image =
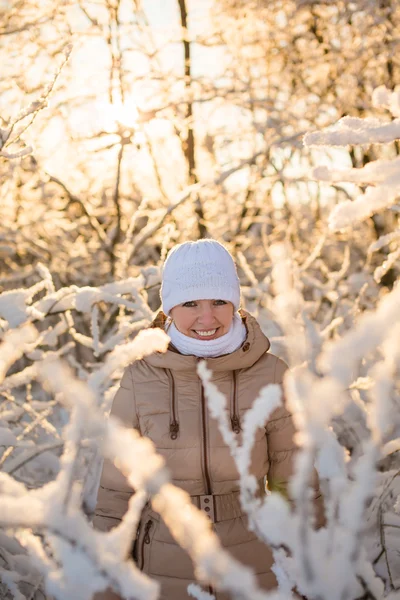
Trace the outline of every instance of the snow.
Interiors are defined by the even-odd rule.
[[[118,345],[107,357],[102,367],[90,376],[89,381],[90,387],[95,390],[99,389],[102,384],[118,368],[125,367],[135,360],[140,359],[155,352],[165,352],[170,341],[165,332],[159,329],[148,330],[140,331],[133,341]]]
[[[36,302],[35,306],[37,310],[44,314],[48,314],[66,311],[67,310],[71,310],[74,306],[74,298],[77,291],[77,286],[71,286],[66,288],[62,288],[55,292],[51,292],[41,299]]]
[[[336,146],[359,145],[369,145],[373,143],[384,144],[400,138],[400,120],[396,119],[389,123],[382,122],[375,118],[359,118],[346,116],[340,119],[336,124],[321,131],[307,133],[304,137],[304,143],[308,146]]]
[[[198,600],[214,600],[215,596],[206,592],[200,588],[201,587],[195,584],[190,584],[187,590],[189,595]]]
[[[249,568],[242,565],[228,554],[221,546],[217,537],[211,529],[211,523],[206,515],[193,506],[186,492],[167,483],[152,500],[152,506],[160,514],[174,536],[182,547],[186,549],[194,562],[199,576],[214,585],[218,585],[218,588],[247,599],[268,600],[271,596],[258,588],[254,574]]]
[[[399,263],[400,257],[400,248],[399,248],[393,252],[389,253],[385,261],[380,266],[375,269],[374,274],[374,278],[377,283],[380,283],[383,277],[394,267]]]
[[[366,219],[376,213],[379,212],[393,204],[397,198],[400,191],[400,177],[397,173],[396,180],[390,185],[381,185],[377,187],[368,187],[365,193],[358,196],[352,201],[345,201],[339,204],[332,212],[329,218],[329,226],[332,231],[338,231],[354,225],[358,222]]]
[[[0,316],[8,321],[10,327],[17,327],[31,318],[36,318],[40,319],[43,314],[31,307],[26,305],[27,300],[30,296],[29,290],[12,290],[14,291],[4,292],[0,295]]]
[[[6,446],[15,445],[17,441],[17,439],[13,433],[10,430],[3,427],[0,427],[0,446]]]
[[[400,156],[390,160],[376,160],[369,163],[362,168],[344,169],[329,168],[325,166],[313,168],[312,175],[316,180],[328,182],[348,182],[360,184],[372,184],[376,185],[392,181],[397,181],[398,177],[398,171],[400,167]]]
[[[313,179],[328,182],[349,182],[361,184],[371,184],[364,193],[358,195],[352,200],[343,201],[334,208],[329,218],[329,225],[332,231],[337,231],[352,226],[361,221],[366,219],[374,214],[390,207],[396,200],[400,191],[400,178],[399,173],[400,157],[389,160],[376,160],[359,169],[328,169],[328,167],[318,167],[313,170]],[[395,239],[393,235],[391,239],[387,237],[381,242],[387,244],[386,240]]]
[[[393,326],[393,323],[397,323],[400,317],[400,285],[397,285],[390,293],[383,297],[375,312],[365,314],[361,316],[357,325],[346,335],[335,344],[329,344],[321,357],[321,366],[324,370],[328,369],[333,376],[345,386],[350,385],[354,378],[357,363],[380,345]]]
[[[372,243],[368,248],[368,252],[373,252],[377,251],[381,249],[385,246],[400,239],[400,229],[379,237],[379,239]]]
[[[389,89],[382,85],[374,89],[372,96],[372,102],[375,107],[382,108],[386,108],[395,116],[400,116],[400,91],[399,86],[395,87],[394,91],[389,90]]]
[[[325,184],[349,183],[346,200],[337,203],[327,217],[327,204],[320,202],[318,219],[308,203],[292,205],[289,196],[283,208],[250,215],[259,205],[250,203],[244,233],[230,238],[225,215],[218,214],[206,195],[212,190],[203,183],[181,193],[182,202],[201,186],[211,227],[232,244],[243,281],[243,306],[253,311],[292,370],[284,379],[284,398],[280,386],[271,385],[261,391],[242,419],[241,444],[231,430],[225,399],[205,361],[197,365],[211,417],[217,420],[224,443],[229,446],[239,473],[240,499],[252,532],[272,550],[279,591],[262,593],[251,570],[233,559],[222,547],[209,522],[183,490],[173,486],[165,462],[150,440],[112,418],[105,418],[120,375],[129,364],[152,353],[165,351],[170,341],[164,331],[148,328],[158,307],[158,288],[161,276],[160,257],[170,244],[186,235],[192,209],[188,203],[172,222],[162,225],[176,204],[166,199],[164,208],[155,210],[147,197],[141,201],[140,210],[122,223],[128,229],[125,243],[115,249],[117,277],[93,276],[80,272],[80,266],[64,274],[60,248],[60,272],[44,263],[45,243],[38,235],[36,250],[41,259],[30,269],[3,277],[0,298],[1,347],[0,352],[0,532],[2,586],[15,598],[26,597],[24,584],[59,599],[85,599],[108,586],[125,598],[156,599],[160,588],[127,559],[143,506],[148,500],[192,559],[201,585],[212,585],[234,598],[287,600],[295,589],[306,597],[328,600],[352,600],[368,593],[374,598],[396,598],[387,591],[399,582],[398,537],[399,518],[398,433],[400,285],[382,284],[387,273],[398,279],[400,233],[394,208],[400,194],[399,157],[383,151],[359,169],[342,168],[334,161],[310,170],[309,179]],[[256,434],[283,401],[294,417],[298,447],[287,499],[276,491],[257,498],[258,485],[251,472],[251,452]],[[373,94],[373,103],[396,117],[391,121],[345,117],[328,129],[304,135],[306,147],[382,144],[400,138],[400,91],[379,87]],[[88,515],[94,507],[102,458],[111,459],[135,489],[122,522],[107,534],[93,529]],[[317,471],[324,497],[326,526],[315,531],[314,482]],[[110,244],[114,229],[102,230],[102,213],[86,216],[102,243]],[[0,232],[10,262],[10,238],[18,246],[19,260],[24,256],[26,239],[11,227],[12,238]],[[208,600],[212,597],[198,586],[189,586],[193,597]],[[236,197],[227,199],[226,212],[232,223]],[[371,215],[384,232],[374,240]],[[275,174],[286,186],[290,184],[285,168]],[[141,217],[147,223],[135,238],[134,230]],[[249,188],[254,195],[266,178],[262,178]],[[76,240],[77,256],[86,247]],[[111,249],[98,246],[101,258]],[[84,227],[80,219],[70,228]]]
[[[207,367],[206,361],[199,361],[197,371],[202,381],[210,413],[213,418],[217,419],[219,428],[224,441],[230,449],[240,476],[241,488],[241,499],[242,505],[248,512],[252,512],[258,504],[255,498],[258,487],[257,480],[250,474],[251,454],[257,430],[265,424],[271,415],[281,404],[281,387],[277,385],[269,385],[261,389],[251,408],[246,412],[243,422],[243,442],[240,447],[229,423],[228,413],[226,409],[227,400],[212,381],[212,373]]]
[[[23,355],[24,351],[37,339],[38,335],[34,327],[29,325],[9,332],[4,336],[1,348],[2,348],[2,352],[0,355],[0,384],[1,384],[10,366]]]

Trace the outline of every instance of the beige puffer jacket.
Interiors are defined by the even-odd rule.
[[[206,511],[214,522],[213,527],[223,546],[239,561],[252,567],[257,574],[260,586],[269,590],[277,584],[271,569],[272,561],[271,551],[247,530],[238,499],[238,473],[228,448],[224,443],[215,420],[210,417],[200,379],[196,373],[197,357],[183,356],[171,347],[165,354],[156,354],[136,362],[127,368],[113,403],[111,414],[120,418],[125,425],[134,427],[153,441],[160,454],[164,456],[174,484],[187,491],[195,504]],[[241,438],[240,426],[244,415],[264,385],[281,382],[287,367],[283,361],[268,352],[270,344],[253,317],[243,311],[242,316],[248,332],[246,342],[232,354],[206,360],[213,373],[213,381],[229,400],[232,429]],[[161,600],[188,600],[187,585],[195,580],[191,559],[175,542],[159,515],[148,506],[142,515],[134,550],[134,557],[142,571],[161,582]],[[294,425],[285,406],[277,409],[265,427],[259,427],[252,455],[252,472],[260,483],[260,489],[264,490],[264,476],[267,476],[269,488],[280,488],[285,486],[292,471]],[[103,468],[94,523],[97,529],[109,530],[122,519],[132,492],[124,477],[110,462],[106,461]],[[153,325],[163,327],[164,316],[161,312]],[[217,600],[225,598],[224,594],[216,593]],[[102,597],[115,598],[111,595]]]

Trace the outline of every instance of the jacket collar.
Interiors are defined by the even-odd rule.
[[[257,362],[262,355],[267,352],[270,346],[269,340],[263,333],[258,323],[254,317],[245,311],[241,310],[240,313],[247,330],[247,338],[240,348],[229,354],[218,357],[206,359],[208,368],[214,371],[225,371],[236,370],[250,367]],[[171,344],[165,353],[155,353],[141,360],[154,367],[165,368],[180,371],[195,371],[199,358],[194,356],[180,354]],[[152,323],[151,327],[159,327],[163,330],[167,316],[161,310]]]

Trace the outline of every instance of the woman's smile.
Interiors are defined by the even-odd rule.
[[[216,328],[211,328],[207,330],[193,329],[192,330],[193,333],[200,339],[213,339],[219,336],[217,334],[220,328],[218,327],[214,327]]]

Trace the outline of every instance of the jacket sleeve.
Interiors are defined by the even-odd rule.
[[[269,461],[269,468],[267,476],[268,482],[268,488],[272,491],[278,491],[288,497],[288,482],[294,470],[294,459],[297,448],[294,439],[296,431],[291,413],[287,409],[284,395],[282,406],[276,409],[268,422],[266,427]],[[312,483],[314,491],[314,501],[316,521],[317,528],[324,524],[324,510],[323,497],[319,488],[319,482],[317,473],[314,469]],[[285,373],[288,369],[287,363],[276,357],[275,375],[274,382],[278,384],[282,384]]]
[[[279,491],[287,496],[287,485],[293,471],[294,455],[296,450],[296,446],[294,441],[295,429],[292,417],[286,407],[285,399],[283,398],[282,406],[278,407],[273,413],[266,426],[268,448],[269,468],[267,476],[268,480],[268,488],[272,491]],[[285,362],[275,356],[276,361],[275,370],[274,383],[282,384],[284,375],[288,368]]]
[[[117,525],[122,519],[127,509],[130,498],[134,491],[127,481],[125,476],[115,467],[112,461],[105,459],[104,461],[93,522],[95,529],[103,531],[108,531]],[[110,414],[115,417],[119,418],[124,426],[138,428],[139,426],[136,411],[131,367],[127,367],[122,378],[119,388],[114,398]]]

